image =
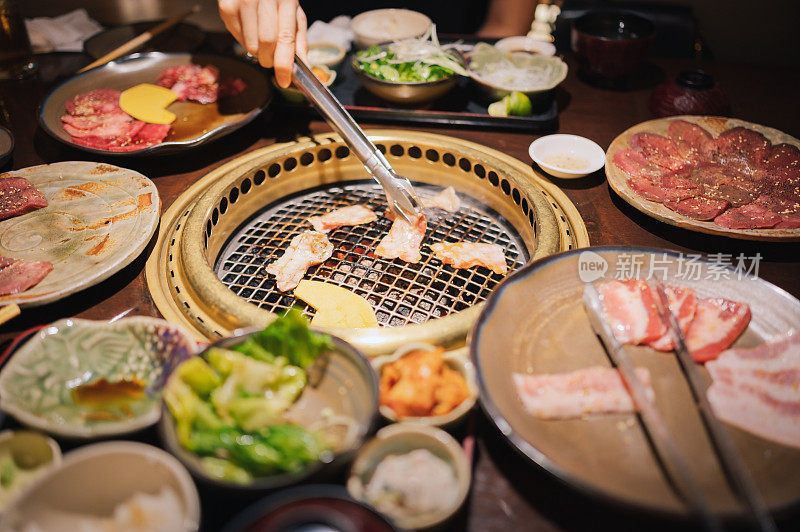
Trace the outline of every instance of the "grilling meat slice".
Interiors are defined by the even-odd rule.
[[[48,204],[44,195],[27,180],[23,178],[13,177],[0,178],[0,220],[21,215],[40,208],[46,207]]]
[[[502,246],[496,244],[461,242],[443,242],[430,245],[434,255],[445,264],[449,264],[456,268],[465,269],[477,266],[482,266],[491,269],[494,273],[505,275],[508,271]]]
[[[711,134],[703,128],[695,124],[682,120],[673,120],[668,127],[668,135],[675,143],[679,154],[684,158],[690,160],[698,160],[702,158],[704,153],[708,152],[710,144],[714,141]]]
[[[53,265],[48,262],[30,262],[12,259],[4,257],[0,257],[0,296],[10,295],[26,291],[41,282],[49,273],[53,269]]]
[[[309,218],[308,221],[313,227],[315,231],[322,233],[326,233],[339,227],[357,225],[370,223],[376,220],[377,216],[373,211],[366,207],[361,205],[353,205],[330,211],[323,215]]]
[[[423,198],[421,200],[424,207],[429,208],[438,208],[450,212],[455,212],[460,209],[461,203],[454,189],[451,185],[435,196]]]
[[[269,265],[265,270],[276,277],[276,285],[279,291],[290,291],[296,287],[310,267],[321,263],[331,257],[333,250],[333,245],[325,234],[310,230],[306,230],[292,239],[288,248],[281,257]]]
[[[389,259],[399,258],[405,262],[414,263],[418,263],[421,259],[420,246],[424,237],[427,226],[426,218],[421,215],[413,226],[401,218],[396,216],[390,210],[385,215],[394,219],[392,226],[389,232],[380,242],[375,250],[375,255]]]
[[[581,417],[588,414],[629,413],[636,409],[617,369],[596,366],[567,373],[534,375],[512,374],[517,393],[527,412],[536,417],[544,419],[563,419]],[[651,383],[649,371],[644,368],[635,368],[635,373],[645,387],[651,401],[655,396]]]
[[[683,170],[690,162],[682,157],[677,146],[671,139],[652,133],[639,133],[632,136],[631,141],[631,146],[642,154],[650,163],[671,171]]]
[[[800,448],[800,362],[800,334],[793,332],[753,348],[737,348],[728,350],[706,365],[713,381],[707,393],[708,399],[716,415],[721,419],[742,429],[762,437],[782,444]]]

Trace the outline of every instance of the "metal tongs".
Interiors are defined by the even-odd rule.
[[[301,58],[296,55],[293,71],[293,83],[317,109],[333,129],[338,132],[354,154],[359,158],[373,178],[383,187],[389,206],[409,224],[413,225],[420,214],[420,205],[416,194],[409,180],[395,172],[385,157],[367,137],[359,126],[327,87],[320,82]]]

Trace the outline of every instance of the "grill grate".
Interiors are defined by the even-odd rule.
[[[491,291],[504,277],[484,268],[456,269],[433,258],[429,245],[441,241],[468,241],[500,244],[504,249],[510,272],[520,267],[530,259],[522,240],[513,227],[496,212],[460,192],[461,209],[453,214],[438,210],[428,211],[428,227],[422,247],[422,260],[416,264],[409,264],[399,259],[389,260],[377,257],[373,253],[379,242],[389,231],[392,222],[379,215],[385,211],[386,203],[382,188],[371,181],[329,185],[284,198],[266,207],[245,223],[231,236],[217,259],[214,271],[224,284],[242,298],[271,312],[281,313],[296,305],[311,317],[315,311],[292,294],[279,292],[272,277],[265,272],[266,266],[281,255],[293,237],[311,226],[305,220],[336,208],[357,204],[366,205],[379,214],[378,220],[370,224],[344,227],[332,231],[327,235],[334,246],[333,256],[324,263],[310,269],[304,278],[334,283],[345,287],[366,298],[375,310],[379,324],[393,326],[423,322],[462,310],[486,299]],[[415,187],[422,196],[438,193],[439,188],[416,183]]]

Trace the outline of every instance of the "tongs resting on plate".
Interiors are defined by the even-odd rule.
[[[362,130],[331,92],[320,82],[301,58],[296,55],[293,71],[293,82],[297,87],[318,110],[333,129],[337,131],[351,150],[362,162],[370,174],[384,189],[389,206],[406,221],[413,225],[420,214],[419,201],[409,180],[397,174],[383,155],[367,137]]]

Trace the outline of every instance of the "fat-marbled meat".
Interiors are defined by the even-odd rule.
[[[451,264],[454,268],[465,269],[477,266],[485,267],[500,275],[505,275],[508,271],[503,248],[498,244],[463,242],[443,242],[431,244],[431,248],[434,252],[434,256],[446,264]]]
[[[71,137],[73,143],[100,150],[120,152],[135,151],[161,143],[170,131],[170,124],[151,124],[135,119],[122,110],[119,104],[120,92],[108,89],[96,89],[89,92],[79,94],[65,104],[66,113],[61,118],[63,128]]]
[[[696,220],[713,220],[719,226],[731,229],[800,228],[800,149],[790,144],[773,144],[760,133],[744,127],[736,127],[723,132],[716,138],[697,124],[678,119],[669,124],[667,137],[647,132],[637,133],[631,137],[631,148],[617,151],[613,157],[613,163],[628,176],[627,184],[632,191],[645,199],[663,204],[677,213]]]
[[[635,410],[634,404],[617,369],[596,366],[566,373],[529,375],[516,373],[512,374],[518,397],[529,414],[542,419],[563,419],[580,417],[591,414],[629,413]],[[653,401],[654,397],[649,371],[645,368],[635,368],[636,375],[645,387],[649,399]]]
[[[422,258],[420,247],[425,235],[427,224],[425,216],[420,215],[414,223],[410,224],[389,210],[387,217],[392,218],[393,222],[389,232],[379,243],[375,250],[375,255],[389,259],[398,258],[409,263],[418,263]]]
[[[333,210],[322,215],[311,217],[308,221],[316,231],[323,233],[327,233],[332,230],[344,226],[350,226],[371,223],[377,219],[377,215],[370,209],[362,205],[353,205]]]
[[[0,257],[0,296],[10,295],[26,291],[39,283],[52,271],[53,267],[52,263],[41,261],[33,262],[11,259],[13,258]]]
[[[753,348],[739,348],[726,350],[715,360],[706,364],[713,381],[706,395],[716,415],[726,422],[764,438],[800,449],[800,333],[792,331],[771,342],[765,343]]]
[[[169,67],[160,73],[156,83],[175,92],[180,100],[191,100],[203,104],[216,102],[219,96],[219,71],[213,64],[204,67],[194,64],[188,64]]]
[[[48,204],[45,196],[26,179],[17,177],[7,177],[5,178],[0,178],[0,220],[9,218],[27,213],[40,208],[46,207]]]
[[[292,239],[288,248],[281,257],[267,267],[267,272],[275,276],[278,290],[285,291],[293,290],[299,283],[309,268],[319,264],[330,258],[333,252],[333,245],[325,234],[310,230],[306,230]]]

